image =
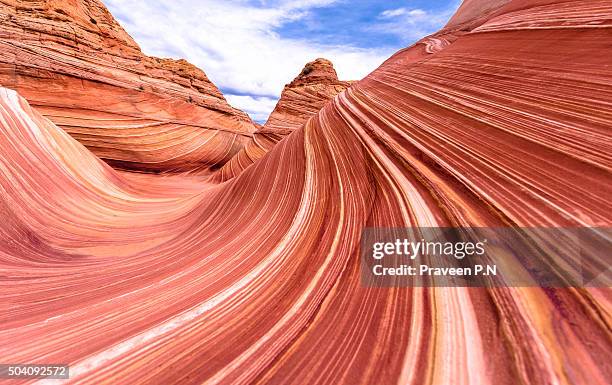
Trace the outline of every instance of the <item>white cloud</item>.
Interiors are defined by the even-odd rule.
[[[111,11],[147,54],[162,57],[185,58],[205,71],[211,80],[220,88],[231,94],[252,95],[252,98],[236,96],[229,98],[234,106],[246,110],[258,121],[264,121],[275,105],[269,101],[279,97],[284,85],[292,80],[300,71],[305,63],[320,56],[332,60],[341,79],[352,80],[361,79],[384,61],[393,51],[381,49],[366,49],[349,46],[322,45],[307,39],[289,39],[281,36],[275,31],[284,24],[305,18],[314,8],[332,5],[337,0],[290,0],[260,1],[261,6],[256,7],[243,0],[104,0]]]
[[[275,96],[274,98],[263,96],[257,96],[225,94],[225,96],[229,103],[235,106],[238,106],[250,115],[252,119],[262,123],[266,121],[270,113],[274,108],[278,100]]]
[[[390,18],[403,15],[407,13],[408,12],[406,8],[399,8],[397,9],[391,9],[383,11],[380,15],[380,17],[385,18]]]
[[[431,16],[427,12],[421,9],[416,9],[399,8],[395,9],[388,9],[380,13],[379,18],[384,19],[389,19],[400,16],[406,16],[413,20],[420,19],[421,22],[425,16]],[[446,11],[441,11],[445,14],[446,14]]]
[[[421,9],[417,9],[409,10],[405,8],[400,8],[396,9],[391,9],[383,11],[379,16],[382,18],[392,18],[400,16],[406,15],[412,18],[416,18],[426,16],[427,12]]]
[[[460,4],[460,0],[454,0],[447,8],[435,11],[416,9],[399,8],[386,10],[380,13],[378,17],[381,21],[365,28],[369,31],[394,34],[407,43],[431,34],[442,28],[456,10]]]

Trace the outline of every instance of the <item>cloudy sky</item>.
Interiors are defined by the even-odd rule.
[[[255,120],[262,123],[273,109],[284,86],[300,72],[305,63],[319,57],[325,57],[333,62],[340,78],[344,80],[359,80],[373,70],[394,52],[441,28],[460,4],[459,0],[231,0],[103,0],[113,14],[147,54],[161,57],[184,58],[203,69],[209,77],[221,90],[232,105],[245,111]]]

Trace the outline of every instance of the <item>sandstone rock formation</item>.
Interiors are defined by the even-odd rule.
[[[306,64],[298,76],[290,83],[286,85],[276,106],[264,126],[253,134],[253,138],[246,143],[244,148],[222,167],[213,179],[219,181],[231,179],[262,157],[279,141],[295,130],[300,128],[330,100],[350,86],[353,81],[340,81],[331,61],[323,58],[319,58]]]
[[[244,113],[231,107],[217,88],[202,71],[183,60],[160,59],[144,55],[138,46],[116,21],[99,0],[47,0],[43,1],[3,0],[0,4],[0,85],[17,90],[38,110],[107,162],[121,168],[160,172],[205,170],[222,164],[234,155],[250,137],[255,128],[249,117]]]
[[[332,64],[328,59],[319,58],[311,62],[307,63],[299,75],[290,83],[286,85],[276,106],[264,126],[264,129],[284,131],[298,129],[313,115],[317,112],[331,99],[351,85],[351,81],[339,81]]]
[[[370,287],[361,281],[360,242],[363,228],[452,226],[461,228],[528,226],[610,228],[612,223],[611,69],[612,4],[607,0],[573,1],[531,0],[502,2],[482,16],[477,12],[486,1],[471,0],[445,29],[394,55],[367,77],[339,95],[264,156],[233,179],[217,185],[182,175],[137,175],[115,171],[8,89],[0,93],[0,363],[60,362],[70,364],[70,384],[373,384],[608,385],[611,376],[611,284],[600,287]],[[528,270],[528,262],[493,253],[490,258]]]

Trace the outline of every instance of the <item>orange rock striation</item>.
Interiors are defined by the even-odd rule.
[[[245,147],[239,152],[214,175],[213,180],[224,181],[234,177],[263,156],[277,143],[293,131],[302,127],[308,119],[318,112],[327,102],[346,89],[354,82],[350,81],[340,81],[331,61],[323,58],[319,58],[311,62],[307,63],[299,75],[290,83],[286,85],[276,106],[264,126],[255,132],[252,139],[246,143]]]
[[[469,0],[443,30],[394,55],[377,70],[336,97],[249,168],[221,185],[183,175],[136,175],[115,171],[8,89],[0,89],[0,265],[0,363],[69,363],[71,378],[64,384],[387,384],[607,385],[612,377],[611,287],[538,288],[512,287],[484,288],[444,287],[379,288],[362,285],[359,264],[361,231],[368,227],[489,226],[612,227],[611,67],[612,4],[608,0],[568,1],[543,0],[495,2]],[[520,260],[502,260],[523,267]]]
[[[2,0],[0,4],[0,85],[19,91],[34,107],[107,162],[119,168],[156,172],[197,171],[222,165],[247,142],[255,128],[249,117],[228,104],[221,93],[202,71],[184,60],[161,59],[144,55],[138,46],[116,21],[99,0],[48,0],[44,1]]]

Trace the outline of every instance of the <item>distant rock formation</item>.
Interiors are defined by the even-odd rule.
[[[196,171],[220,166],[232,157],[251,136],[256,127],[245,113],[230,106],[216,86],[209,80],[204,72],[184,60],[163,59],[146,56],[99,0],[50,0],[46,1],[4,0],[0,2],[0,85],[19,91],[32,106],[113,166],[121,168],[155,172]]]
[[[226,180],[232,178],[254,162],[266,154],[275,144],[293,131],[300,128],[330,100],[350,86],[354,81],[340,81],[331,61],[323,58],[319,58],[306,64],[298,76],[290,83],[285,86],[278,103],[263,127],[255,132],[252,140],[248,141],[243,149],[239,152],[213,177],[219,180]]]
[[[317,112],[332,98],[349,87],[352,82],[338,80],[336,72],[331,61],[323,58],[319,58],[311,62],[307,63],[299,75],[290,83],[286,85],[276,106],[264,126],[267,129],[290,130],[300,128],[311,116]]]

